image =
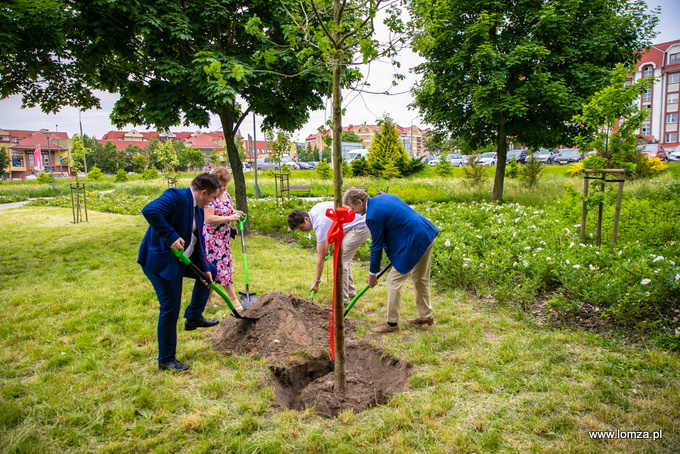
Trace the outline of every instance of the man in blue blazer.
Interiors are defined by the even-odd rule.
[[[369,275],[366,281],[372,289],[377,283],[376,274],[380,271],[383,248],[393,267],[387,276],[388,299],[386,323],[370,330],[379,333],[389,333],[397,330],[400,316],[401,288],[410,273],[415,287],[416,304],[419,317],[407,320],[414,325],[430,325],[434,323],[432,309],[430,303],[430,273],[431,255],[435,238],[439,231],[433,224],[410,207],[396,196],[384,193],[372,198],[363,190],[351,189],[344,194],[343,203],[358,214],[365,215],[365,221],[371,233],[372,240]]]
[[[210,280],[216,272],[216,267],[206,260],[203,234],[203,207],[213,200],[221,186],[219,180],[211,174],[201,173],[191,183],[190,188],[181,189],[171,188],[143,208],[142,213],[150,225],[140,245],[138,262],[153,286],[160,304],[160,311],[157,330],[159,349],[158,363],[161,370],[187,371],[191,367],[181,363],[175,358],[177,338],[176,326],[180,311],[183,277],[189,277],[195,280],[191,302],[185,311],[185,330],[193,330],[200,327],[210,327],[218,324],[218,320],[207,320],[202,316],[209,294],[209,283],[199,282],[199,278],[184,264],[175,257],[171,249],[184,250],[186,256],[202,270]]]

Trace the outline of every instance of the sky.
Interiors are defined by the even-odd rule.
[[[421,58],[406,49],[399,56],[401,67],[400,71],[406,78],[396,86],[391,88],[394,69],[390,63],[377,61],[361,68],[369,85],[364,90],[381,93],[388,90],[394,95],[361,93],[357,92],[343,91],[343,106],[346,110],[343,120],[343,125],[367,123],[375,124],[376,120],[389,113],[401,127],[417,126],[426,129],[417,111],[407,108],[413,100],[410,90],[419,77],[408,70],[419,62]],[[80,131],[78,109],[66,107],[56,114],[45,114],[38,108],[21,109],[21,96],[13,96],[0,101],[0,129],[40,130],[44,128],[52,131],[67,132],[71,137]],[[118,97],[114,94],[99,92],[101,109],[85,111],[81,114],[83,133],[100,139],[107,132],[119,129],[111,125],[109,116]],[[677,28],[677,22],[680,17],[680,0],[645,0],[650,8],[661,6],[660,20],[657,26],[658,35],[652,42],[661,43],[680,39],[680,33]],[[300,129],[293,133],[291,139],[297,142],[303,142],[306,137],[314,133],[331,117],[331,103],[328,99],[325,110],[311,112],[309,121]],[[170,129],[174,131],[214,131],[222,129],[218,117],[211,117],[210,127],[206,128],[179,126]],[[240,131],[243,137],[253,134],[253,117],[251,113],[243,122]],[[262,117],[255,117],[255,132],[257,140],[263,140],[264,136],[260,130]],[[119,130],[137,129],[139,131],[156,130],[152,127],[127,125]]]

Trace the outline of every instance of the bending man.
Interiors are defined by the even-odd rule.
[[[402,286],[410,272],[414,284],[417,310],[420,317],[408,320],[411,324],[430,325],[434,323],[432,309],[430,303],[430,274],[432,249],[438,230],[433,224],[410,207],[396,196],[384,193],[372,198],[363,190],[350,189],[344,194],[343,204],[349,206],[358,214],[365,215],[366,222],[371,234],[372,241],[369,276],[366,281],[372,289],[377,283],[376,274],[380,271],[383,248],[394,268],[387,275],[388,300],[387,307],[387,322],[370,330],[379,333],[389,333],[397,330],[399,323]]]
[[[317,255],[314,281],[309,291],[318,291],[319,285],[323,271],[325,257],[328,252],[329,246],[327,240],[327,234],[332,224],[331,219],[326,216],[326,209],[334,209],[334,204],[331,200],[314,205],[308,213],[297,208],[288,214],[288,224],[291,230],[299,230],[303,232],[313,231],[317,241]],[[343,225],[344,237],[342,244],[343,252],[343,286],[344,306],[348,305],[350,300],[356,295],[356,291],[352,275],[351,262],[357,250],[368,238],[370,234],[363,216],[357,214],[354,221]]]

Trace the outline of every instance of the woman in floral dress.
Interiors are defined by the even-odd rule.
[[[242,212],[235,209],[230,196],[226,190],[228,184],[232,179],[232,173],[225,167],[219,167],[212,172],[219,180],[222,186],[215,199],[204,208],[205,220],[203,234],[205,239],[206,257],[217,267],[217,275],[213,277],[215,282],[221,284],[227,294],[236,308],[241,309],[233,284],[233,267],[230,246],[230,222],[242,220]],[[208,298],[208,305],[213,307],[217,306]]]

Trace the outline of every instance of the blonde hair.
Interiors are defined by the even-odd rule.
[[[231,171],[225,167],[217,167],[217,168],[213,170],[212,174],[217,177],[222,185],[226,185],[230,183],[231,182],[233,178]]]

